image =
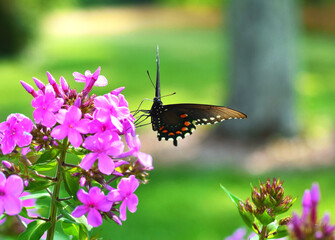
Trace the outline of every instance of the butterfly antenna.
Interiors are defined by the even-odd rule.
[[[157,66],[156,83],[156,93],[155,98],[159,99],[161,98],[160,91],[160,83],[159,68],[159,48],[157,44],[157,56],[156,60]]]
[[[160,97],[162,98],[174,95],[177,93],[175,92],[170,94],[162,96]]]
[[[147,69],[147,74],[151,82],[153,87],[155,88],[155,86],[151,78],[149,71]]]

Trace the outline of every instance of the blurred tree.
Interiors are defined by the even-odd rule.
[[[290,0],[284,0],[278,1],[270,0],[230,0],[229,23],[231,34],[231,56],[232,60],[230,81],[231,85],[230,100],[228,105],[241,111],[248,115],[248,119],[241,121],[230,121],[219,126],[218,136],[229,134],[248,139],[259,140],[276,135],[291,136],[296,132],[297,128],[295,117],[294,81],[296,70],[295,38],[297,31],[297,16],[296,1]]]

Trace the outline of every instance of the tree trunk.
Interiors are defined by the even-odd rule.
[[[296,1],[292,0],[231,0],[230,7],[229,25],[231,40],[231,91],[228,106],[248,114],[247,120],[240,120],[228,121],[218,127],[217,136],[227,136],[227,134],[241,138],[257,140],[276,135],[291,136],[297,131],[294,108],[294,81],[296,70],[296,62],[295,41],[297,26]]]

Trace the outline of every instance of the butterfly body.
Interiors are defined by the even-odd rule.
[[[248,117],[243,113],[226,107],[213,105],[199,104],[177,104],[163,105],[161,99],[160,90],[159,67],[159,60],[158,49],[157,51],[157,65],[156,88],[156,92],[151,109],[149,111],[149,115],[151,118],[151,122],[153,131],[158,131],[157,135],[158,139],[172,140],[174,145],[177,146],[177,140],[191,134],[196,129],[196,125],[202,125],[213,124],[230,119],[240,119]]]

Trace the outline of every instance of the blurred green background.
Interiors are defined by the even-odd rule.
[[[19,0],[5,0],[0,3],[0,27],[4,30],[0,42],[1,47],[0,56],[0,115],[3,122],[10,113],[19,112],[32,118],[31,96],[20,86],[19,79],[34,85],[31,77],[36,77],[45,82],[47,70],[57,79],[64,75],[72,88],[82,89],[82,85],[73,81],[72,72],[77,71],[82,73],[86,70],[94,71],[98,66],[102,66],[102,73],[109,81],[107,88],[94,89],[95,94],[103,94],[121,86],[126,86],[124,93],[132,109],[136,109],[143,98],[154,98],[154,91],[146,74],[147,69],[154,78],[156,45],[160,46],[161,78],[162,95],[178,92],[174,96],[163,99],[165,104],[184,102],[216,104],[226,104],[231,94],[230,67],[233,63],[231,56],[231,34],[227,22],[231,2],[216,0],[207,1],[193,0],[144,0],[140,1],[102,0],[98,1],[80,0],[63,1]],[[154,156],[155,169],[151,172],[149,184],[141,186],[137,191],[140,201],[137,212],[129,215],[122,227],[112,223],[106,223],[97,230],[105,239],[222,239],[243,224],[232,203],[219,186],[221,184],[243,199],[250,195],[249,183],[257,184],[258,180],[264,181],[268,177],[281,177],[290,195],[299,197],[292,210],[301,212],[300,202],[303,191],[317,181],[321,185],[322,196],[320,214],[326,210],[335,215],[334,163],[335,75],[335,7],[332,1],[296,1],[298,8],[296,14],[298,28],[294,48],[298,64],[293,83],[295,96],[294,109],[297,124],[295,135],[287,138],[275,134],[263,141],[229,142],[229,138],[222,142],[211,141],[215,127],[202,127],[191,136],[179,142],[177,149],[169,142],[159,142],[149,126],[138,129],[142,142],[142,149]],[[148,109],[152,106],[150,101],[144,103],[144,108]],[[248,109],[242,109],[249,114]]]

